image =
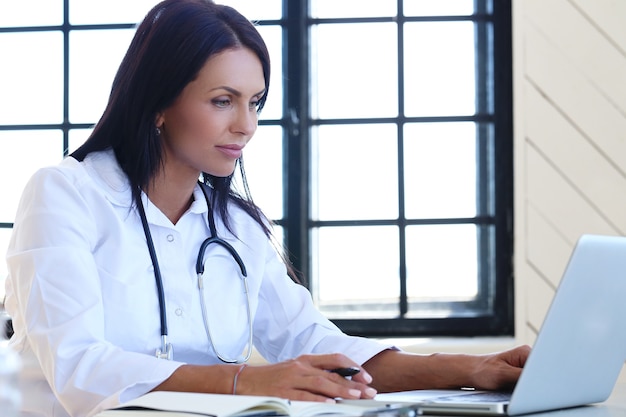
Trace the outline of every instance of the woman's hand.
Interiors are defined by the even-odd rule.
[[[494,354],[476,356],[472,374],[470,374],[470,381],[475,381],[470,385],[478,389],[492,390],[501,389],[509,389],[513,388],[519,377],[530,352],[530,347],[525,345],[513,349]]]
[[[332,401],[339,397],[348,399],[373,398],[377,391],[367,385],[373,380],[370,375],[363,369],[349,379],[329,371],[336,368],[355,367],[361,367],[342,354],[327,354],[325,355],[304,355],[292,360],[271,365],[253,366],[248,366],[239,374],[237,384],[237,394],[277,396],[294,400],[315,401]]]
[[[504,389],[513,387],[517,381],[530,351],[530,346],[520,346],[503,352],[481,355],[435,353],[430,355],[421,355],[392,350],[385,350],[374,356],[363,365],[373,377],[372,385],[380,392],[386,392],[423,389],[452,389],[466,387],[489,390]]]

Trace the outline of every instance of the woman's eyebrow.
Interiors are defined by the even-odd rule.
[[[242,93],[238,90],[234,88],[227,86],[218,86],[209,90],[210,92],[221,89],[227,91],[237,97],[241,97]],[[265,88],[255,94],[253,94],[253,97],[261,96],[266,92]]]

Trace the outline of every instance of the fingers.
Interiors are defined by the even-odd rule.
[[[373,380],[370,374],[368,373],[363,369],[362,368],[360,373],[359,371],[359,374],[352,376],[352,381],[354,381],[367,385],[369,385]]]
[[[520,373],[522,368],[523,368],[530,352],[530,347],[526,345],[522,345],[506,351],[497,354],[497,357],[506,363],[506,364],[516,368],[520,368]]]
[[[340,354],[329,354],[327,355],[303,355],[297,358],[297,360],[303,361],[308,363],[315,368],[331,371],[342,369],[356,368],[360,370],[358,373],[351,375],[342,375],[340,371],[334,372],[344,377],[349,376],[353,381],[362,383],[363,384],[369,384],[373,381],[371,375],[364,369],[344,355]]]
[[[343,355],[304,355],[293,360],[271,365],[248,367],[238,380],[238,393],[245,394],[277,396],[294,400],[309,401],[329,401],[334,402],[335,398],[357,399],[364,398],[372,398],[376,395],[376,391],[364,382],[372,377],[360,368],[359,373],[349,378],[342,376],[335,372],[329,372],[333,369],[358,366]]]
[[[479,389],[509,389],[514,387],[521,374],[524,365],[530,351],[530,347],[526,346],[518,346],[518,347],[498,353],[483,355],[473,357],[477,360],[472,373],[472,379],[475,383],[475,387]]]
[[[527,345],[524,345],[505,352],[504,361],[509,365],[508,371],[508,375],[503,384],[506,388],[513,388],[521,375],[524,366],[530,353],[531,348]]]
[[[497,359],[499,359],[504,366],[503,373],[498,385],[507,388],[512,388],[516,383],[520,376],[527,359],[530,352],[530,346],[524,345],[508,350],[497,355]],[[496,375],[498,374],[494,371]]]
[[[372,382],[372,377],[363,369],[357,364],[345,356],[340,354],[331,354],[329,355],[304,355],[295,359],[311,366],[312,375],[321,379],[315,383],[319,389],[328,390],[333,393],[332,398],[340,397],[343,398],[373,398],[376,394],[376,390],[367,385]],[[348,376],[348,370],[356,367],[357,373],[351,372],[353,374]]]
[[[523,368],[529,355],[531,350],[530,346],[526,345],[525,345],[517,347],[514,351],[515,356],[516,354],[516,359],[511,363],[515,366],[517,366]]]
[[[372,388],[364,384],[324,371],[323,370],[321,375],[314,375],[303,380],[305,390],[308,392],[318,393],[326,396],[330,398],[359,399],[364,398],[372,398],[376,395],[376,391]]]

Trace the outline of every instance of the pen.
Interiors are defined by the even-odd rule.
[[[330,370],[330,372],[339,374],[340,375],[344,377],[350,377],[360,372],[360,368],[356,367],[346,367],[344,368],[337,368]]]

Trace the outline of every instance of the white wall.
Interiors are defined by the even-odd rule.
[[[514,135],[515,211],[516,342],[533,344],[575,242],[582,233],[626,235],[626,0],[513,0],[514,49]],[[626,381],[626,371],[619,378]]]
[[[513,0],[514,42],[514,96],[515,224],[516,324],[518,341],[532,343],[554,293],[575,241],[583,233],[626,235],[626,0]]]

